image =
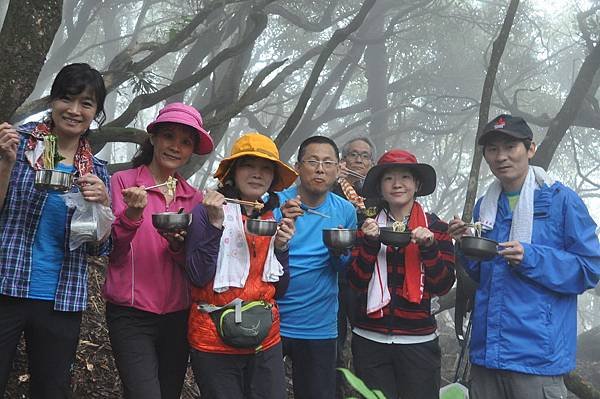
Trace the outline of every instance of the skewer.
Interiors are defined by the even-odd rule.
[[[346,167],[341,168],[349,175],[350,175],[357,178],[365,180],[366,176]]]

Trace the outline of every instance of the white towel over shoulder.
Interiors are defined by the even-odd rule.
[[[509,240],[515,240],[527,243],[531,243],[533,222],[534,200],[534,190],[545,184],[549,186],[553,185],[555,181],[547,174],[545,170],[537,166],[529,166],[528,174],[522,187],[518,201],[513,212],[513,215]],[[482,200],[480,210],[480,221],[484,230],[492,230],[494,226],[497,212],[498,200],[502,190],[501,182],[496,179],[488,188]]]
[[[239,204],[227,204],[223,206],[225,218],[224,223],[224,230],[221,238],[213,289],[216,292],[223,292],[232,287],[237,288],[243,288],[248,277],[250,268],[250,254],[246,238],[241,209]],[[262,280],[266,282],[275,282],[279,281],[279,277],[283,275],[283,267],[277,259],[274,253],[274,237],[272,237],[270,242],[263,272]]]

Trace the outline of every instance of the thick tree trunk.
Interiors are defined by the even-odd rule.
[[[56,32],[61,22],[62,0],[13,0],[9,4],[3,26],[0,32],[0,48],[2,52],[0,59],[0,121],[10,120],[15,110],[22,104],[32,91],[34,87]]]
[[[73,13],[73,4],[65,4],[64,12],[66,21],[64,25],[67,31],[64,42],[54,42],[54,46],[51,49],[37,79],[37,84],[31,94],[31,98],[38,98],[42,97],[44,92],[51,84],[51,80],[54,74],[64,66],[72,52],[80,42],[94,16],[95,9],[101,4],[96,0],[85,0],[80,6],[76,16]],[[91,65],[97,69],[101,66],[95,65]]]

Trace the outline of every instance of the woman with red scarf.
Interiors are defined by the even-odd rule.
[[[36,172],[43,169],[51,169],[77,177],[77,183],[64,188],[74,193],[81,192],[85,201],[107,207],[110,201],[108,193],[109,179],[106,163],[94,157],[88,139],[92,122],[101,125],[105,118],[104,111],[105,87],[102,77],[98,71],[83,63],[66,65],[57,75],[52,85],[49,98],[49,111],[42,121],[28,123],[15,127],[6,122],[0,124],[0,361],[0,397],[3,397],[17,346],[22,334],[25,338],[30,376],[30,398],[70,398],[70,377],[78,343],[82,313],[87,303],[87,254],[107,255],[110,242],[88,242],[70,250],[71,226],[75,210],[67,207],[61,196],[64,192],[35,184]]]
[[[351,287],[360,292],[360,306],[356,307],[355,322],[353,326],[352,349],[355,369],[358,375],[370,388],[381,390],[387,398],[439,398],[441,357],[435,317],[431,310],[431,298],[447,294],[455,280],[453,248],[451,238],[447,233],[447,225],[434,214],[426,212],[415,197],[430,195],[436,188],[436,172],[430,165],[418,163],[414,155],[404,150],[394,149],[384,154],[368,173],[363,186],[363,195],[367,198],[379,198],[379,204],[375,215],[365,220],[358,234],[358,239],[353,251],[353,260],[349,275]],[[387,246],[380,241],[380,227],[404,226],[411,236],[409,244],[402,248]]]

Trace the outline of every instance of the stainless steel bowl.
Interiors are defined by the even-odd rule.
[[[273,220],[251,219],[246,219],[246,230],[250,233],[254,235],[261,236],[272,236],[276,233],[277,229],[277,222]]]
[[[322,229],[323,241],[328,248],[341,250],[350,248],[354,245],[356,238],[356,229],[331,228],[331,229]]]
[[[391,246],[397,248],[402,248],[406,246],[410,243],[411,239],[411,232],[407,231],[404,232],[394,231],[392,227],[380,227],[380,233],[379,238],[380,242],[388,246]]]
[[[82,238],[84,242],[91,241],[98,241],[97,232],[97,225],[96,221],[73,221],[71,224],[71,235],[75,234]]]
[[[70,190],[73,184],[73,173],[50,169],[41,169],[36,171],[35,175],[34,186],[40,190],[54,190],[66,192]]]
[[[190,224],[192,220],[192,215],[189,213],[164,212],[162,213],[157,213],[152,215],[152,223],[155,228],[160,231],[165,232],[174,232],[184,230],[186,230]]]
[[[489,260],[497,255],[497,242],[486,238],[480,237],[470,236],[466,236],[461,238],[460,246],[463,252],[467,257],[472,258],[479,260]]]

